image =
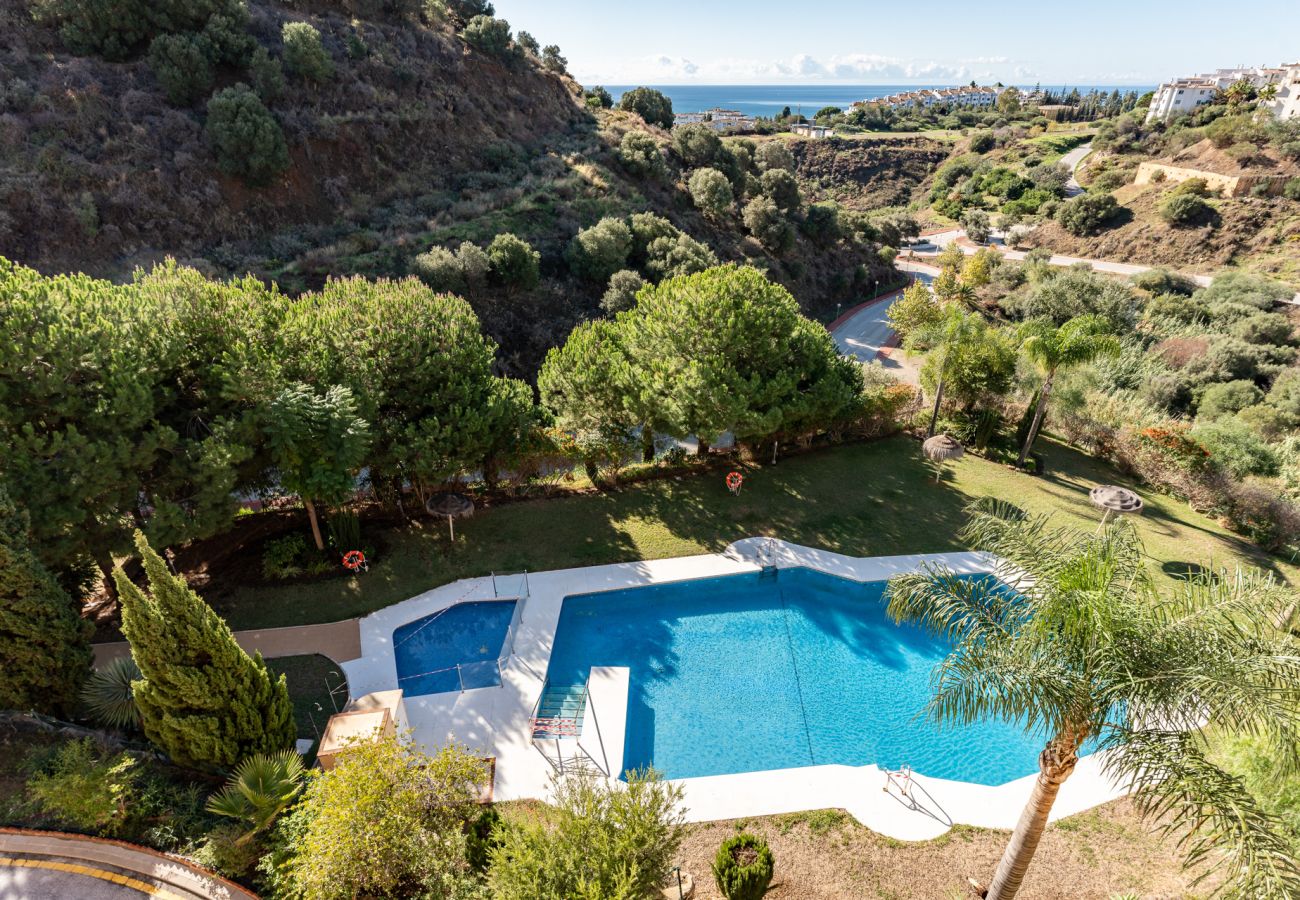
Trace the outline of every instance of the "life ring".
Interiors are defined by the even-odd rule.
[[[738,493],[743,483],[743,475],[738,471],[732,471],[726,477],[726,486],[733,494]]]
[[[364,553],[359,550],[352,550],[343,555],[342,559],[342,563],[344,567],[352,571],[359,571],[366,563],[366,558]]]

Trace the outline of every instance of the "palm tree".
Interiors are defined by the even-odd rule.
[[[1018,466],[1023,467],[1035,442],[1045,416],[1055,376],[1062,369],[1090,362],[1101,356],[1116,354],[1121,349],[1118,340],[1108,332],[1109,328],[1105,320],[1097,315],[1083,315],[1070,320],[1058,327],[1043,319],[1030,320],[1021,325],[1019,332],[1024,353],[1036,363],[1044,374],[1032,423],[1018,459]]]
[[[140,726],[139,710],[135,703],[133,683],[141,678],[141,672],[130,655],[117,658],[91,673],[83,688],[82,701],[91,717],[106,727],[130,731],[138,730]]]
[[[231,780],[217,793],[210,798],[207,807],[211,813],[243,821],[249,829],[237,839],[237,843],[245,844],[271,825],[279,815],[291,804],[301,788],[304,769],[301,758],[293,749],[267,754],[257,754],[246,759],[237,767]]]
[[[1086,743],[1092,743],[1108,776],[1131,789],[1142,813],[1171,830],[1190,829],[1180,842],[1191,865],[1221,853],[1218,868],[1245,897],[1298,897],[1300,873],[1288,842],[1239,780],[1210,761],[1201,729],[1263,736],[1286,760],[1296,760],[1300,743],[1300,658],[1294,638],[1275,633],[1272,621],[1290,602],[1289,592],[1258,573],[1212,574],[1185,581],[1172,596],[1159,596],[1149,576],[1143,549],[1131,522],[1120,519],[1094,535],[1049,527],[1047,518],[1031,518],[1006,502],[986,499],[973,505],[961,538],[1000,560],[999,581],[958,576],[943,566],[893,578],[888,591],[888,611],[896,621],[912,621],[954,642],[954,651],[934,669],[930,716],[957,725],[1000,716],[1046,738],[1035,786],[987,891],[988,900],[1008,900],[1018,892],[1061,786],[1071,774]]]
[[[937,354],[936,386],[933,410],[927,436],[934,436],[943,395],[945,377],[954,354],[963,344],[978,336],[982,321],[977,314],[963,312],[953,304],[944,308],[943,317],[933,324],[923,327],[917,336],[917,342],[931,348],[929,352]]]

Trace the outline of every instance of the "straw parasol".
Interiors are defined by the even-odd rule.
[[[1111,485],[1100,485],[1093,488],[1089,493],[1090,500],[1094,506],[1104,511],[1102,522],[1103,527],[1112,514],[1141,514],[1144,504],[1141,498],[1133,491],[1123,487]]]
[[[451,538],[454,542],[454,519],[472,516],[475,508],[473,501],[467,496],[457,493],[444,493],[431,497],[426,503],[426,510],[433,515],[447,518]]]
[[[939,482],[944,464],[950,461],[961,458],[964,454],[964,450],[960,443],[950,435],[946,434],[936,435],[926,440],[923,445],[923,452],[925,456],[936,464],[936,483]]]

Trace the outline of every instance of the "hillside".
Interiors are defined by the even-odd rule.
[[[915,191],[952,152],[951,144],[925,138],[907,137],[884,137],[847,140],[799,141],[792,144],[798,175],[809,195],[819,200],[832,200],[849,209],[867,211],[875,208],[908,205]]]

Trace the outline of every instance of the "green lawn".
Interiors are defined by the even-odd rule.
[[[962,508],[971,499],[989,495],[1011,500],[1031,512],[1054,512],[1062,523],[1093,531],[1099,519],[1087,500],[1087,489],[1098,483],[1126,483],[1111,468],[1060,444],[1045,444],[1048,474],[1038,479],[972,456],[951,467],[943,483],[936,485],[915,441],[901,436],[883,441],[816,452],[750,470],[740,496],[729,496],[720,472],[661,479],[606,492],[500,505],[458,524],[456,545],[451,546],[444,527],[431,522],[387,534],[387,553],[361,577],[309,584],[248,589],[208,599],[237,629],[330,621],[362,615],[461,577],[601,564],[719,551],[738,538],[761,534],[857,556],[962,550],[955,535],[963,520]],[[1232,565],[1240,562],[1265,568],[1294,583],[1300,570],[1265,554],[1178,501],[1144,492],[1148,513],[1138,521],[1156,574],[1168,562]]]
[[[317,741],[329,717],[347,701],[346,679],[336,663],[323,655],[308,655],[268,659],[266,664],[274,677],[284,673],[293,707],[298,737]],[[335,697],[331,700],[331,688],[335,689]]]

